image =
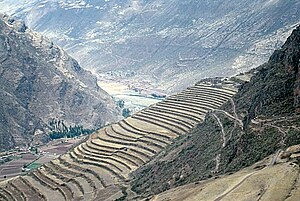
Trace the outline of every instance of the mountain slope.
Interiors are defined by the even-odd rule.
[[[299,176],[300,172],[299,165],[299,158],[298,159],[283,160],[279,158],[275,155],[270,156],[248,168],[246,168],[233,174],[223,176],[209,179],[204,181],[193,183],[167,191],[153,197],[151,201],[167,200],[178,201],[190,201],[195,200],[199,201],[212,200],[218,201],[221,200],[227,201],[236,200],[242,201],[247,200],[256,200],[267,201],[280,200],[295,201],[299,200],[300,193],[299,184]],[[276,164],[272,165],[272,160],[276,160]]]
[[[127,79],[137,83],[147,80],[155,86],[170,90],[182,89],[205,77],[234,75],[238,72],[245,71],[264,63],[274,50],[282,45],[300,18],[300,3],[296,0],[287,1],[283,0],[236,0],[196,1],[190,0],[186,1],[172,0],[167,2],[159,0],[112,0],[106,1],[84,0],[60,1],[56,0],[38,1],[30,1],[24,0],[16,2],[5,0],[0,0],[1,11],[24,19],[34,30],[41,32],[60,44],[86,68],[104,74],[103,76],[112,76],[118,78]]]
[[[127,191],[131,173],[148,162],[155,156],[164,151],[166,147],[172,143],[177,138],[184,135],[198,124],[203,121],[205,114],[211,109],[218,108],[236,93],[236,83],[215,78],[217,79],[206,80],[177,94],[136,113],[132,116],[98,130],[92,134],[83,142],[58,158],[27,174],[0,182],[0,197],[4,197],[10,194],[16,200],[21,200],[17,198],[22,192],[25,198],[36,200],[98,200],[124,200],[131,192]],[[31,189],[36,189],[34,193],[30,193]],[[7,191],[1,191],[1,189],[7,189]],[[21,184],[26,182],[26,186]],[[19,189],[18,193],[14,189]]]
[[[236,81],[251,74],[253,75],[250,81],[246,81],[240,88],[238,93],[220,109],[211,111],[206,117],[204,123],[199,125],[196,129],[185,138],[179,140],[173,145],[162,155],[158,157],[147,166],[137,171],[135,175],[135,180],[132,184],[132,189],[137,192],[145,195],[150,194],[156,194],[171,188],[185,184],[209,178],[213,176],[236,171],[242,168],[250,165],[279,150],[295,144],[300,144],[299,85],[300,76],[299,71],[300,47],[300,27],[298,27],[288,39],[281,49],[275,51],[270,58],[269,62],[246,74],[242,74],[232,78]]]
[[[53,118],[63,120],[67,126],[76,124],[81,125],[87,128],[97,128],[117,119],[118,113],[117,109],[111,97],[98,86],[96,82],[96,78],[89,72],[81,68],[78,63],[59,48],[42,36],[29,30],[23,23],[4,15],[0,20],[0,26],[1,30],[0,35],[0,92],[1,96],[0,149],[6,149],[21,145],[27,145],[33,140],[48,139],[46,137],[48,121]]]

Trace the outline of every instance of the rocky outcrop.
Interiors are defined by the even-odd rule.
[[[298,27],[293,32],[281,49],[275,51],[269,60],[269,62],[261,66],[257,69],[258,73],[251,79],[249,83],[245,83],[236,97],[238,108],[244,117],[244,122],[246,127],[249,125],[252,119],[260,115],[269,116],[276,116],[293,114],[295,112],[299,112],[299,70],[300,48],[300,28]]]
[[[66,125],[71,125],[78,124],[88,128],[97,128],[116,120],[118,116],[118,111],[111,97],[98,86],[96,78],[89,72],[81,68],[80,65],[60,48],[41,35],[31,31],[21,22],[15,20],[9,16],[3,15],[0,19],[0,96],[1,100],[0,105],[1,114],[0,125],[0,149],[6,149],[11,148],[16,145],[25,145],[35,142],[39,142],[40,139],[47,140],[47,125],[49,120],[53,118],[64,120]]]
[[[297,30],[294,31],[292,35],[284,46],[283,49],[288,52],[289,52],[289,55],[285,57],[285,63],[288,67],[289,73],[293,74],[296,80],[295,82],[294,91],[294,102],[297,114],[298,113],[300,113],[300,29],[298,26]]]
[[[240,74],[230,79],[244,83],[239,88],[238,93],[218,110],[215,110],[206,115],[205,122],[201,124],[192,132],[185,137],[177,141],[164,153],[157,157],[150,163],[136,172],[134,175],[135,179],[132,183],[132,189],[136,192],[146,195],[152,194],[156,194],[170,188],[197,181],[206,179],[230,172],[235,172],[256,162],[270,155],[285,149],[290,146],[300,143],[299,87],[300,34],[300,26],[293,31],[293,32],[281,49],[275,51],[267,63],[245,74]]]

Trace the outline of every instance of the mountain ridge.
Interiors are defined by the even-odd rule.
[[[1,30],[1,62],[0,66],[1,98],[1,112],[3,116],[1,120],[1,138],[7,137],[13,135],[9,142],[5,144],[5,140],[1,142],[1,147],[12,148],[14,143],[17,145],[26,145],[31,142],[32,137],[37,138],[42,138],[44,142],[48,139],[48,121],[54,118],[60,120],[64,120],[66,125],[81,125],[87,128],[95,128],[103,126],[108,122],[117,120],[118,116],[118,109],[111,97],[97,85],[97,79],[89,72],[81,68],[77,62],[69,56],[60,48],[41,35],[29,30],[24,23],[16,20],[6,15],[2,15],[0,20]]]
[[[204,0],[195,2],[191,0],[183,2],[176,0],[165,2],[158,0],[136,1],[127,1],[113,0],[102,2],[92,0],[63,2],[59,1],[34,1],[29,4],[24,0],[17,4],[8,0],[4,0],[0,4],[3,12],[7,12],[26,21],[34,29],[45,34],[62,46],[82,64],[84,68],[92,70],[96,74],[118,80],[126,79],[136,84],[145,80],[154,88],[159,88],[173,92],[183,89],[206,77],[219,76],[230,76],[240,72],[244,72],[265,62],[275,49],[281,46],[299,21],[299,10],[300,4],[296,0],[290,1],[277,0],[233,1],[215,1],[211,2]],[[76,16],[80,14],[79,21]]]

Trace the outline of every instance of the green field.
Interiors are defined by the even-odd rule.
[[[42,165],[40,163],[36,163],[34,162],[30,164],[26,167],[31,170],[36,169]]]

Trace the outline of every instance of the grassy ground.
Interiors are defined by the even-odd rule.
[[[34,162],[30,164],[26,167],[31,170],[32,170],[36,169],[42,165],[42,164]]]

